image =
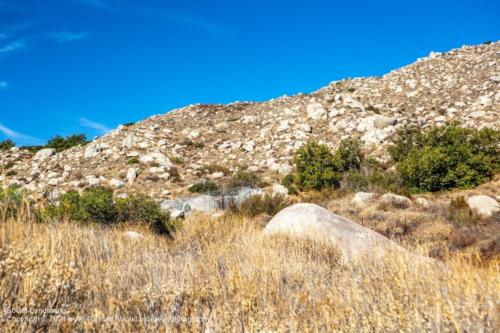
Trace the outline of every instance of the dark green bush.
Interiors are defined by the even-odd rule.
[[[265,214],[269,216],[274,216],[281,210],[288,206],[287,202],[284,196],[280,195],[274,195],[267,194],[263,195],[256,195],[252,196],[246,200],[241,204],[239,208],[234,206],[232,207],[232,211],[243,216],[250,217],[254,217],[258,215]]]
[[[240,169],[232,176],[227,185],[228,188],[247,187],[253,187],[258,186],[261,182],[261,177],[256,173],[257,172]]]
[[[86,138],[85,134],[75,134],[68,136],[65,138],[61,136],[57,135],[49,140],[45,146],[47,148],[54,148],[58,152],[60,152],[75,146],[85,144],[88,142]]]
[[[12,140],[8,139],[0,142],[0,150],[8,150],[15,146],[15,144]]]
[[[217,193],[219,190],[219,186],[214,182],[210,180],[206,180],[201,182],[196,183],[189,187],[189,191],[193,193],[203,193],[208,192]]]
[[[320,190],[326,187],[339,187],[342,176],[343,165],[330,151],[326,145],[321,145],[315,142],[311,142],[299,149],[295,157],[296,174],[294,176],[294,183],[302,190]]]
[[[454,188],[469,188],[490,180],[494,174],[500,170],[500,131],[486,128],[480,130],[460,127],[456,122],[439,127],[435,127],[422,132],[417,126],[406,127],[399,131],[395,142],[389,149],[390,156],[396,161],[397,171],[407,187],[413,192],[448,190]]]
[[[335,156],[340,163],[342,167],[343,171],[356,170],[360,170],[362,164],[364,160],[364,155],[362,149],[362,142],[358,139],[346,139],[341,141],[339,147],[335,153]]]
[[[119,224],[120,222],[135,223],[142,223],[148,226],[153,231],[159,234],[171,234],[174,230],[174,226],[170,220],[170,213],[161,211],[159,204],[152,199],[142,194],[138,194],[125,199],[117,199],[115,204],[116,212],[116,220]]]

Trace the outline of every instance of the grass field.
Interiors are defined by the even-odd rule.
[[[344,264],[334,247],[305,240],[295,240],[284,237],[262,238],[262,223],[236,216],[213,219],[207,216],[193,216],[185,222],[173,240],[155,235],[143,229],[144,238],[133,241],[122,236],[127,227],[109,228],[84,226],[69,222],[49,223],[26,223],[21,214],[16,220],[2,221],[0,228],[0,299],[3,311],[1,332],[42,331],[72,332],[79,331],[104,332],[108,331],[129,332],[189,331],[202,332],[339,332],[493,332],[499,329],[500,272],[498,260],[483,261],[472,253],[451,255],[443,264],[430,263],[417,265],[401,255],[389,254],[382,260],[367,258],[355,264]]]

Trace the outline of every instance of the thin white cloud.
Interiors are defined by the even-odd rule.
[[[0,123],[0,133],[1,133],[8,138],[15,140],[17,143],[26,144],[40,144],[41,140],[37,138],[18,132],[12,129],[7,127]]]
[[[8,83],[4,81],[0,81],[0,90],[4,89],[8,87]]]
[[[20,49],[26,48],[26,41],[24,40],[16,40],[0,47],[0,54],[4,54],[9,53],[16,51]]]
[[[51,36],[56,39],[59,43],[64,43],[71,42],[79,40],[86,38],[89,34],[86,32],[77,32],[79,33],[64,31],[59,31],[61,32],[52,33]]]
[[[80,118],[79,121],[80,125],[85,127],[93,129],[101,133],[102,134],[104,134],[111,131],[112,129],[101,123],[95,122],[85,118]]]

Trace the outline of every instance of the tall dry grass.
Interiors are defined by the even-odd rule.
[[[142,230],[144,238],[135,241],[123,238],[123,228],[106,228],[82,226],[74,223],[26,223],[23,219],[2,221],[0,228],[0,302],[3,313],[0,331],[10,332],[35,331],[146,332],[174,331],[217,332],[332,332],[336,331],[349,332],[493,332],[499,330],[500,275],[498,261],[482,265],[474,256],[456,256],[443,265],[416,265],[400,255],[389,255],[383,259],[366,258],[355,264],[343,264],[336,249],[328,245],[282,237],[262,238],[260,223],[231,215],[217,219],[199,216],[186,221],[174,240],[163,238]]]

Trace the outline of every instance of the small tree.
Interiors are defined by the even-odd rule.
[[[86,135],[82,134],[75,134],[69,136],[65,138],[61,136],[57,135],[49,140],[46,145],[47,148],[54,148],[58,152],[68,149],[75,146],[87,143]]]
[[[362,142],[358,139],[346,139],[341,141],[338,149],[335,154],[337,160],[341,163],[343,171],[356,170],[360,170],[364,160],[364,157],[362,149]]]
[[[326,187],[339,187],[342,176],[343,167],[338,158],[334,156],[326,145],[322,145],[315,142],[311,142],[302,147],[298,150],[295,158],[296,172],[294,178],[294,182],[298,185],[300,189],[309,190],[320,190]]]
[[[0,150],[8,150],[15,146],[15,144],[12,140],[8,139],[7,139],[0,142]]]

